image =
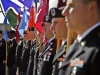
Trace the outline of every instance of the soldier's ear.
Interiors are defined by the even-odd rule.
[[[95,11],[98,7],[97,3],[94,1],[93,1],[89,3],[89,10],[91,11]]]

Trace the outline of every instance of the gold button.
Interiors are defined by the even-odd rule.
[[[46,59],[42,59],[45,61],[46,61]]]
[[[40,67],[40,64],[38,64],[38,67]]]
[[[80,45],[85,46],[86,42],[84,41],[80,43],[82,44]]]
[[[53,68],[55,68],[55,65],[53,65]]]

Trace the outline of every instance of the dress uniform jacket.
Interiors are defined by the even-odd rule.
[[[7,58],[7,66],[9,67],[13,67],[15,64],[15,58],[16,46],[17,46],[15,38],[11,38],[13,39],[9,39],[7,43],[7,55],[8,53]]]
[[[52,62],[54,57],[56,53],[56,39],[54,38],[52,38],[51,41],[48,42],[45,49],[43,51],[38,57],[39,63],[38,61],[37,75],[51,75],[52,73]]]
[[[3,60],[6,60],[6,43],[4,38],[1,38],[0,41],[0,63],[3,63]]]
[[[16,48],[15,61],[15,66],[19,67],[21,59],[22,52],[23,44],[23,39],[20,39],[18,43]]]
[[[53,66],[52,75],[58,75],[59,71],[59,69],[65,57],[66,51],[66,45],[67,41],[65,41],[63,45],[60,46],[62,47],[60,47],[58,52],[55,56],[52,63],[53,63]]]
[[[30,50],[30,54],[29,61],[27,69],[27,71],[26,75],[33,75],[33,71],[34,61],[34,50],[35,52],[34,48],[36,45],[36,40],[35,38],[32,42]]]
[[[27,68],[29,60],[30,48],[31,44],[31,40],[29,40],[25,42],[23,46],[21,59],[19,70],[21,72],[25,72],[26,73],[27,72]]]
[[[38,42],[34,48],[34,60],[33,64],[34,62],[33,71],[33,75],[37,75],[37,66],[38,60],[39,50],[40,42]]]
[[[100,25],[94,29],[84,38],[83,38],[81,42],[74,42],[72,46],[70,46],[69,51],[65,59],[60,68],[60,70],[59,75],[100,75]]]

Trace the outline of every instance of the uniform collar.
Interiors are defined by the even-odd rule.
[[[49,44],[54,38],[55,37],[51,38],[48,42]]]
[[[0,38],[1,41],[4,37],[1,37],[3,38]]]
[[[87,36],[91,31],[100,25],[100,21],[99,23],[97,23],[84,32],[80,37],[79,34],[77,38],[78,42],[82,42],[80,41]]]
[[[67,40],[68,39],[64,40],[63,40],[61,44],[62,45],[64,45]]]
[[[32,40],[34,41],[33,42],[37,39],[36,38]]]
[[[15,39],[15,37],[9,40],[11,40],[11,41]]]
[[[27,40],[25,43],[29,42],[31,40]]]

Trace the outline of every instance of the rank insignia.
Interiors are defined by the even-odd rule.
[[[46,14],[45,20],[48,21],[49,20],[49,16],[47,15]]]
[[[55,9],[52,8],[51,11],[51,15],[54,16],[55,16],[56,12],[55,13]]]
[[[51,51],[54,49],[52,48],[48,49]]]
[[[12,47],[13,47],[13,43],[9,46]]]
[[[71,60],[69,66],[74,67],[82,68],[85,62],[83,61],[85,60],[80,60],[80,58],[76,58],[73,60]]]
[[[51,55],[51,52],[49,51],[45,53],[48,55]]]

